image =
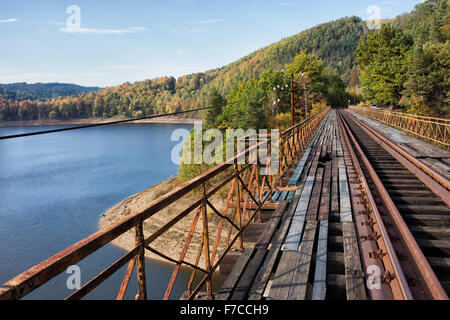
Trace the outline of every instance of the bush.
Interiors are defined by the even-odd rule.
[[[290,113],[280,113],[275,116],[276,117],[270,118],[269,119],[269,124],[270,128],[274,129],[278,129],[281,131],[283,131],[291,127],[292,122]]]
[[[58,119],[58,113],[55,111],[51,111],[49,114],[49,118],[52,119]]]

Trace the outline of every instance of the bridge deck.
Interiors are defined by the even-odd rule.
[[[348,111],[353,115],[368,125],[373,129],[385,137],[395,142],[397,146],[404,150],[416,158],[420,160],[449,180],[450,180],[450,152],[418,139],[398,130],[381,123],[381,122],[374,120],[368,118],[355,112]]]
[[[330,297],[345,299],[366,299],[364,283],[350,201],[349,187],[344,156],[338,132],[335,112],[331,112],[323,123],[304,156],[300,161],[289,183],[298,187],[289,199],[280,201],[267,227],[254,248],[246,249],[237,262],[217,296],[217,300],[241,300],[245,299],[256,300],[264,299],[283,300],[323,299]]]

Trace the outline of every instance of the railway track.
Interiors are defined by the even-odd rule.
[[[398,149],[385,138],[378,135],[374,130],[367,127],[348,112],[338,112],[339,124],[346,156],[346,165],[353,171],[349,175],[354,198],[360,198],[352,202],[357,216],[357,229],[363,263],[367,270],[374,266],[381,269],[380,291],[370,290],[371,297],[401,299],[447,299],[450,292],[450,195],[448,181],[416,159]]]

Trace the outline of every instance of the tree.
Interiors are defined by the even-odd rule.
[[[408,58],[408,79],[405,84],[404,94],[408,99],[410,106],[414,105],[416,110],[419,104],[418,101],[427,106],[426,110],[430,113],[440,116],[448,117],[450,113],[449,105],[450,99],[450,40],[443,43],[427,43],[422,46],[420,45],[413,50]]]
[[[209,102],[208,106],[211,108],[207,110],[207,112],[205,118],[205,126],[208,128],[216,128],[220,125],[220,121],[219,117],[222,111],[223,106],[226,104],[226,100],[220,95],[217,89],[213,89],[210,94],[209,97]]]
[[[286,69],[287,74],[293,73],[295,77],[300,77],[300,73],[304,73],[307,78],[313,83],[320,83],[323,79],[323,69],[324,71],[323,61],[317,56],[313,54],[307,54],[305,50],[304,50],[299,53],[301,54],[296,55],[293,62]]]
[[[403,85],[407,78],[407,66],[406,58],[413,45],[412,39],[397,28],[389,25],[383,25],[379,31],[368,35],[366,39],[362,38],[355,53],[356,58],[360,65],[361,75],[360,79],[365,97],[375,103],[381,103],[387,105],[393,104],[395,107],[400,100],[403,89]]]

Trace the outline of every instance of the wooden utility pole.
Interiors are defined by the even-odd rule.
[[[292,127],[295,125],[294,112],[294,76],[292,72],[290,76],[291,92],[291,111]]]
[[[303,73],[301,73],[301,77],[303,86],[304,97],[305,111],[305,120],[308,116],[308,94],[306,84],[305,74]]]

